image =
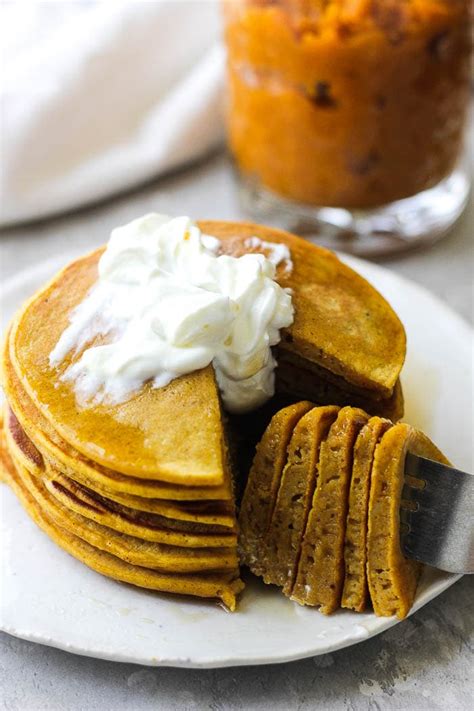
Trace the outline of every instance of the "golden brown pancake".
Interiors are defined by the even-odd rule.
[[[102,249],[71,263],[28,302],[13,322],[2,364],[7,398],[19,424],[9,426],[9,446],[20,456],[19,465],[37,476],[44,463],[48,495],[54,496],[57,510],[61,505],[86,520],[88,532],[106,527],[120,534],[187,548],[235,546],[234,494],[227,445],[227,432],[212,366],[174,380],[167,386],[156,390],[147,383],[124,403],[80,406],[71,385],[60,377],[82,353],[71,353],[57,369],[49,366],[49,355],[69,322],[72,311],[84,298],[97,278],[97,265]],[[277,389],[284,380],[286,363],[292,367],[299,362],[309,392],[330,398],[336,390],[390,407],[401,405],[401,392],[397,384],[405,352],[404,330],[391,308],[371,286],[330,253],[289,234],[252,224],[200,223],[202,230],[221,239],[223,252],[236,255],[255,250],[246,240],[252,236],[288,245],[293,265],[279,265],[276,280],[293,291],[296,321],[284,332],[276,353],[284,367],[276,371]],[[274,431],[275,437],[265,434],[254,459],[256,500],[244,499],[243,517],[249,537],[247,550],[251,551],[270,524],[291,433],[298,419],[311,408],[310,403],[297,403]],[[87,550],[97,570],[98,560],[78,537],[69,532],[66,545],[81,557]],[[34,506],[33,513],[58,540],[65,530]],[[206,534],[199,529],[204,523],[209,527]],[[225,519],[226,533],[218,528]],[[295,389],[289,397],[300,396]]]
[[[263,573],[263,578],[266,583],[271,583],[281,586],[285,595],[291,592],[299,560],[300,549],[308,515],[311,505],[318,476],[318,463],[321,444],[325,439],[338,414],[338,408],[333,406],[314,408],[305,414],[295,426],[288,448],[287,460],[282,474],[277,498],[270,525],[260,555],[265,560],[266,568]]]
[[[408,452],[449,465],[449,461],[444,456],[426,436],[407,424],[399,423],[387,431],[376,448],[371,478],[367,535],[368,583],[371,600],[375,613],[381,616],[395,615],[401,619],[407,615],[413,603],[421,569],[421,563],[404,557],[400,544],[400,507],[404,478],[405,459]]]
[[[138,511],[155,514],[168,519],[195,522],[222,532],[229,528],[234,530],[236,525],[235,517],[232,506],[226,502],[200,501],[183,503],[156,499],[145,499],[137,496],[115,494],[114,492],[104,491],[97,487],[95,491],[84,486],[87,493],[91,495],[98,494],[126,507]],[[48,457],[44,458],[24,432],[10,407],[6,405],[5,435],[9,451],[14,459],[21,462],[31,474],[43,477],[45,473],[45,460],[50,472],[59,472],[58,466],[51,462]],[[71,481],[77,482],[75,478]]]
[[[354,446],[352,473],[350,485],[348,510],[347,514],[344,547],[344,584],[341,603],[341,607],[361,611],[366,608],[368,597],[367,574],[367,527],[370,480],[376,446],[383,434],[388,430],[392,423],[378,417],[372,417],[359,433]]]
[[[0,468],[3,479],[8,483],[34,522],[60,547],[95,571],[119,581],[161,592],[220,599],[231,611],[235,610],[237,594],[243,589],[243,582],[235,577],[235,573],[207,574],[164,574],[155,570],[129,564],[110,554],[97,549],[76,536],[65,531],[52,520],[42,509],[24,485],[17,472],[1,441],[0,442]]]
[[[362,427],[366,424],[368,417],[363,411],[355,408],[345,407],[340,410],[336,420],[330,429],[326,440],[321,444],[318,481],[304,535],[296,580],[291,597],[301,604],[318,605],[324,614],[330,614],[339,607],[344,579],[344,540],[354,443]]]
[[[72,263],[27,304],[13,324],[10,345],[12,363],[25,389],[40,411],[66,441],[87,457],[122,474],[190,486],[215,486],[222,483],[224,476],[222,460],[222,425],[217,388],[211,367],[175,380],[166,387],[156,390],[147,385],[125,403],[112,406],[103,404],[88,408],[78,408],[71,385],[61,381],[60,377],[70,363],[82,354],[75,354],[55,370],[49,366],[48,356],[68,323],[69,313],[84,297],[96,279],[99,251]],[[248,224],[206,223],[200,227],[222,240],[224,252],[235,254],[251,251],[246,243],[248,236],[257,235],[270,242],[282,242],[290,248],[293,265],[291,270],[279,269],[278,277],[281,284],[293,289],[296,321],[284,335],[278,350],[292,352],[353,385],[386,399],[391,396],[404,358],[405,346],[403,327],[389,306],[372,287],[329,252],[283,232]],[[30,333],[36,334],[33,345]]]
[[[154,513],[138,511],[105,498],[93,491],[85,489],[52,468],[47,459],[33,461],[24,454],[32,449],[29,442],[13,414],[8,414],[6,425],[6,437],[9,450],[13,457],[21,461],[28,471],[42,477],[46,474],[51,481],[52,493],[63,500],[63,504],[70,504],[70,496],[74,499],[75,511],[81,514],[80,507],[85,506],[90,517],[94,511],[95,517],[102,515],[103,522],[119,531],[125,531],[133,535],[164,542],[174,545],[193,545],[192,541],[196,539],[196,546],[232,546],[236,546],[235,519],[232,526],[223,526],[205,521],[199,521],[199,512],[190,511],[185,520],[177,520]],[[13,424],[16,437],[13,437],[8,427]],[[38,467],[38,461],[43,461],[42,467]],[[213,542],[208,541],[209,537],[213,537]],[[126,528],[121,528],[122,520]],[[149,533],[148,528],[153,529]]]
[[[212,366],[174,380],[167,386],[157,390],[146,384],[135,396],[117,405],[102,404],[91,407],[78,407],[72,385],[62,381],[61,376],[70,364],[79,357],[80,353],[74,355],[57,368],[50,368],[49,355],[68,324],[70,313],[84,298],[97,278],[97,264],[100,252],[96,252],[69,265],[48,285],[30,300],[12,324],[9,353],[12,364],[24,388],[39,410],[63,439],[87,457],[105,466],[127,475],[187,486],[217,486],[223,484],[224,474],[222,446],[223,438],[219,397]]]
[[[217,526],[234,529],[236,525],[234,509],[228,502],[220,501],[188,501],[184,502],[141,497],[127,494],[122,494],[112,491],[98,491],[111,500],[128,507],[140,511],[157,514],[167,518],[185,521],[192,521],[211,526]]]
[[[178,546],[166,545],[141,539],[121,533],[101,525],[70,510],[50,494],[40,478],[31,476],[23,465],[13,459],[17,472],[23,483],[46,515],[67,532],[77,536],[96,548],[112,554],[130,564],[156,569],[165,572],[194,572],[233,570],[237,575],[238,569],[238,560],[235,548],[183,548]]]
[[[9,351],[7,346],[4,350],[4,357],[2,365],[3,385],[8,401],[26,434],[43,456],[56,468],[62,471],[69,477],[107,496],[111,493],[128,494],[141,497],[180,501],[207,500],[231,501],[232,497],[231,474],[224,460],[225,480],[222,485],[215,487],[185,487],[148,480],[129,477],[102,466],[82,455],[56,433],[53,427],[41,414],[24,390],[9,360]]]
[[[245,240],[255,235],[265,241],[285,244],[290,250],[293,267],[290,271],[283,263],[278,269],[277,279],[281,285],[292,289],[295,312],[294,324],[283,331],[283,338],[277,349],[277,354],[288,351],[341,377],[349,383],[384,397],[391,396],[405,358],[406,342],[403,326],[390,306],[370,284],[343,263],[330,251],[283,231],[250,223],[202,221],[198,224],[204,232],[215,236],[223,241],[223,252],[237,256],[248,251],[266,251],[249,247]]]
[[[283,468],[286,462],[288,445],[294,428],[303,415],[313,407],[311,403],[304,401],[282,409],[273,417],[257,447],[256,452],[241,505],[239,520],[240,530],[240,539],[239,544],[242,562],[248,565],[255,574],[261,575],[260,547],[264,540],[270,522]]]

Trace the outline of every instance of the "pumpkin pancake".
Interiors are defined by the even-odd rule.
[[[153,517],[155,514],[146,514],[142,517],[131,509],[127,510],[118,504],[114,505],[101,497],[88,495],[84,489],[65,477],[56,477],[52,478],[46,477],[43,482],[48,491],[67,508],[74,512],[121,533],[125,533],[145,540],[158,542],[176,546],[189,547],[231,547],[236,545],[237,539],[236,534],[231,532],[215,534],[211,532],[207,533],[190,532],[171,528],[169,524],[171,520],[163,519],[169,523],[167,527],[153,523],[147,517]],[[200,526],[191,522],[180,522],[182,526]]]
[[[344,541],[349,489],[352,466],[353,447],[360,430],[366,424],[368,417],[363,411],[355,408],[346,407],[340,410],[336,420],[330,429],[327,438],[321,445],[318,468],[319,472],[318,480],[304,535],[296,580],[291,597],[301,604],[312,605],[319,605],[322,613],[329,614],[339,608],[344,577]]]
[[[154,527],[190,533],[203,533],[209,536],[214,533],[228,535],[235,531],[235,520],[233,526],[221,525],[209,521],[201,522],[191,518],[193,512],[185,519],[175,519],[171,516],[166,517],[156,513],[141,511],[108,499],[68,478],[53,468],[47,461],[40,467],[33,461],[25,455],[25,451],[18,446],[18,441],[11,436],[8,427],[8,423],[15,416],[9,411],[5,431],[6,447],[13,460],[22,464],[31,475],[52,481],[55,488],[62,492],[65,496],[67,491],[72,495],[80,493],[85,501],[91,502],[95,500],[98,507],[103,506],[124,516],[128,519],[144,525],[148,524]],[[24,437],[19,440],[23,441]]]
[[[287,462],[283,471],[277,498],[271,522],[261,554],[266,563],[266,569],[263,574],[263,581],[281,586],[285,594],[289,594],[292,590],[298,563],[302,539],[318,476],[318,464],[320,448],[337,416],[339,408],[332,406],[314,408],[305,414],[295,426],[288,448]]]
[[[236,524],[232,505],[226,502],[198,501],[181,504],[178,502],[149,499],[127,495],[116,494],[96,487],[96,491],[84,487],[90,495],[98,494],[134,510],[156,514],[167,519],[174,519],[193,522],[213,528],[207,530],[218,530],[222,532],[229,528],[234,530]],[[9,452],[16,460],[21,462],[31,474],[43,477],[45,473],[45,461],[41,454],[26,435],[8,404],[5,419],[5,435]],[[56,472],[60,471],[46,456],[47,468]]]
[[[174,380],[165,387],[157,389],[147,384],[136,394],[125,402],[113,405],[97,404],[92,407],[78,407],[73,387],[60,379],[68,366],[79,358],[83,351],[75,353],[58,368],[50,368],[49,355],[67,326],[71,312],[84,298],[97,279],[97,263],[101,252],[97,251],[72,263],[29,301],[13,323],[9,341],[11,362],[24,388],[38,409],[63,439],[88,458],[126,475],[186,486],[218,486],[224,482],[222,443],[223,437],[219,396],[212,366]]]
[[[283,352],[294,354],[344,380],[349,385],[364,389],[376,396],[386,398],[391,396],[405,358],[406,340],[402,324],[387,302],[366,280],[344,264],[330,251],[283,231],[250,223],[199,221],[199,226],[204,233],[215,236],[222,241],[222,252],[236,256],[253,251],[266,252],[265,248],[254,247],[248,238],[256,236],[267,242],[287,245],[290,251],[292,266],[283,263],[278,267],[277,280],[281,286],[292,288],[295,313],[294,323],[287,329],[283,329],[281,342],[277,347],[277,360]]]
[[[233,512],[233,507],[229,502],[203,501],[188,501],[181,503],[177,501],[170,501],[117,493],[112,491],[96,492],[120,504],[136,510],[160,515],[167,518],[185,521],[192,521],[211,526],[218,526],[232,529],[236,528],[235,514]]]
[[[451,464],[426,436],[407,424],[399,423],[387,431],[376,448],[371,478],[368,520],[367,549],[368,586],[373,607],[376,614],[382,616],[396,615],[401,619],[407,615],[413,603],[421,569],[421,563],[404,557],[400,544],[400,508],[404,478],[405,459],[407,452],[449,465]]]
[[[123,475],[94,462],[78,452],[55,432],[54,428],[41,414],[23,388],[11,364],[8,347],[6,347],[2,364],[3,386],[9,403],[26,434],[43,456],[69,477],[93,489],[98,489],[107,496],[112,492],[149,498],[180,501],[207,500],[232,501],[232,489],[230,472],[225,465],[225,480],[222,485],[215,487],[186,487],[163,483],[152,480],[137,479]]]
[[[10,353],[14,367],[30,397],[63,438],[90,459],[126,475],[189,486],[217,486],[223,481],[221,412],[212,367],[176,379],[164,388],[154,389],[147,385],[125,403],[112,406],[102,404],[78,409],[72,386],[60,379],[67,367],[82,355],[76,352],[58,368],[49,367],[49,355],[68,323],[69,313],[81,302],[96,279],[100,250],[71,264],[26,305],[13,324]],[[391,397],[403,362],[405,351],[404,331],[397,317],[377,291],[329,252],[287,233],[251,224],[204,222],[199,227],[222,240],[222,251],[235,256],[252,250],[247,239],[256,235],[269,242],[282,243],[291,249],[292,269],[280,266],[277,277],[281,285],[292,289],[295,314],[294,324],[285,332],[277,351],[293,353],[339,377],[345,382],[382,398]],[[33,345],[30,333],[36,334]]]
[[[231,546],[236,544],[235,521],[233,527],[210,524],[208,519],[203,522],[199,520],[199,513],[190,512],[184,521],[176,520],[152,513],[140,512],[103,498],[92,491],[88,491],[63,476],[57,488],[51,493],[66,496],[65,490],[69,489],[76,497],[80,494],[84,506],[89,505],[94,508],[86,510],[91,516],[93,509],[102,509],[102,518],[106,517],[109,526],[120,531],[124,530],[119,526],[122,519],[127,528],[126,532],[133,535],[174,545],[193,546]],[[46,473],[52,471],[57,479],[59,473],[51,465],[46,455],[44,458]],[[8,437],[9,446],[18,454],[18,444],[12,437]],[[19,456],[29,471],[33,471],[24,458],[24,452],[20,452]],[[78,509],[80,502],[76,501],[76,513],[85,513]],[[24,442],[24,436],[16,438]],[[17,425],[17,430],[21,431],[21,427]],[[66,504],[71,502],[66,498]],[[94,515],[99,516],[98,510]],[[152,527],[151,532],[147,527]]]
[[[282,471],[286,461],[288,445],[294,428],[303,415],[314,407],[311,403],[304,401],[284,408],[274,415],[257,447],[241,506],[239,521],[240,529],[240,546],[242,562],[248,565],[256,575],[261,575],[260,548],[265,537],[270,523],[274,505],[277,495]]]
[[[344,546],[344,557],[345,571],[341,607],[361,611],[365,609],[368,597],[367,576],[367,524],[371,474],[376,446],[383,434],[388,430],[392,423],[377,417],[372,417],[359,433],[354,446],[352,471],[350,487]]]
[[[129,564],[110,554],[99,550],[75,535],[68,533],[54,522],[42,509],[24,485],[4,447],[0,442],[0,468],[3,478],[10,486],[32,519],[53,541],[67,552],[97,572],[119,581],[160,592],[195,596],[203,598],[220,599],[231,611],[235,610],[237,594],[244,588],[242,581],[233,572],[217,574],[182,574],[162,573],[155,570]]]
[[[17,472],[23,483],[42,509],[55,523],[66,531],[80,537],[91,545],[114,555],[124,561],[132,564],[168,572],[189,572],[233,570],[237,572],[238,564],[236,550],[231,548],[200,548],[192,549],[166,545],[139,539],[110,529],[69,510],[50,494],[41,479],[33,476],[18,462],[13,459]]]
[[[117,404],[90,402],[87,407],[77,401],[73,385],[61,377],[81,356],[84,348],[106,342],[110,336],[95,337],[67,356],[59,367],[50,367],[49,356],[69,322],[72,313],[96,282],[101,249],[70,264],[28,302],[12,323],[3,363],[6,396],[23,432],[23,440],[13,437],[14,423],[9,428],[9,445],[12,451],[20,450],[20,464],[37,476],[42,458],[48,478],[44,480],[49,496],[73,513],[101,527],[144,540],[188,548],[235,546],[234,490],[227,450],[227,429],[212,365],[178,378],[160,389],[146,383],[126,401]],[[271,252],[266,242],[281,243],[290,249],[291,261],[278,265],[276,281],[292,290],[296,317],[291,327],[282,331],[282,339],[274,351],[284,364],[279,375],[276,369],[277,393],[285,372],[285,361],[293,367],[295,360],[310,373],[308,394],[330,388],[386,404],[396,397],[398,377],[405,355],[404,330],[391,308],[371,286],[329,252],[284,232],[249,224],[200,222],[201,230],[221,240],[221,252],[236,256],[251,251]],[[243,543],[251,558],[270,525],[288,445],[295,424],[312,406],[309,402],[291,405],[286,416],[278,413],[273,431],[264,435],[254,460],[254,489],[247,487],[242,516],[249,539]],[[135,582],[137,566],[129,565],[58,526],[46,511],[43,515],[37,505],[31,505],[32,516],[64,547],[96,569],[119,579]],[[219,577],[211,584],[222,584],[232,605],[241,582]],[[164,576],[144,585],[169,590]],[[30,493],[21,484],[16,488],[23,500]],[[225,534],[219,530],[221,514],[227,522]],[[186,583],[172,579],[179,593]],[[198,501],[204,509],[192,509]],[[264,244],[248,237],[261,237]],[[288,392],[293,401],[298,393]]]

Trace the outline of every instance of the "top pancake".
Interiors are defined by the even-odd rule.
[[[291,352],[325,368],[352,384],[373,391],[383,397],[390,397],[398,377],[406,354],[406,340],[403,325],[387,302],[365,279],[344,264],[330,251],[283,231],[248,223],[202,221],[198,223],[204,233],[213,235],[223,241],[223,251],[236,256],[251,251],[266,251],[259,249],[250,249],[245,243],[250,236],[257,236],[265,241],[285,244],[289,248],[293,265],[291,270],[279,266],[277,279],[281,286],[292,288],[295,311],[294,323],[284,331],[278,349]]]
[[[71,312],[84,298],[97,277],[99,250],[68,266],[26,305],[13,324],[10,342],[10,357],[23,386],[40,411],[66,441],[90,459],[123,474],[189,486],[219,486],[224,480],[223,451],[223,427],[218,392],[212,366],[177,379],[164,388],[154,389],[146,384],[134,397],[117,405],[100,404],[89,408],[79,408],[71,385],[60,380],[61,375],[80,354],[72,355],[58,369],[49,367],[49,355],[68,323]],[[390,307],[368,283],[339,261],[333,254],[286,233],[251,224],[200,222],[201,230],[222,240],[224,252],[237,255],[251,251],[245,243],[247,238],[255,235],[267,241],[284,243],[289,247],[293,264],[292,271],[279,267],[278,280],[282,286],[293,288],[295,323],[284,333],[279,349],[291,351],[318,364],[354,384],[385,397],[391,394],[404,360],[405,342],[403,327]]]
[[[86,408],[79,408],[72,386],[59,379],[72,360],[67,360],[56,370],[49,366],[49,355],[68,323],[70,313],[84,298],[97,277],[97,263],[101,252],[96,252],[70,264],[41,292],[30,301],[13,325],[10,340],[10,358],[24,387],[40,411],[66,441],[92,460],[124,474],[193,486],[220,485],[224,479],[222,444],[223,436],[219,398],[212,367],[176,379],[160,390],[146,385],[134,396],[125,402],[114,405],[101,404]]]

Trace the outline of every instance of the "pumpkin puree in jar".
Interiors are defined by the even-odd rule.
[[[229,140],[236,163],[245,178],[291,200],[312,205],[369,208],[407,197],[433,186],[452,172],[460,153],[469,92],[471,0],[224,0],[230,93]]]

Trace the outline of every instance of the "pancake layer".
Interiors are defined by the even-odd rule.
[[[353,461],[345,535],[344,548],[344,557],[345,571],[341,607],[361,611],[365,609],[368,599],[367,576],[366,572],[367,564],[367,526],[370,485],[375,450],[380,439],[390,427],[391,423],[378,417],[372,417],[359,433],[354,446]]]
[[[285,592],[291,591],[298,566],[301,544],[319,473],[319,460],[320,448],[337,416],[339,408],[332,406],[314,408],[304,415],[295,426],[287,451],[287,460],[281,476],[277,499],[264,545],[261,550],[260,556],[266,559],[266,567],[263,577],[264,581],[282,586]]]
[[[301,604],[319,605],[322,612],[328,615],[340,606],[342,587],[344,578],[343,555],[348,495],[352,465],[354,443],[360,430],[368,420],[367,415],[362,411],[355,408],[346,407],[340,410],[336,420],[330,429],[327,439],[321,444],[318,482],[314,493],[311,511],[306,524],[297,574],[291,597]]]

